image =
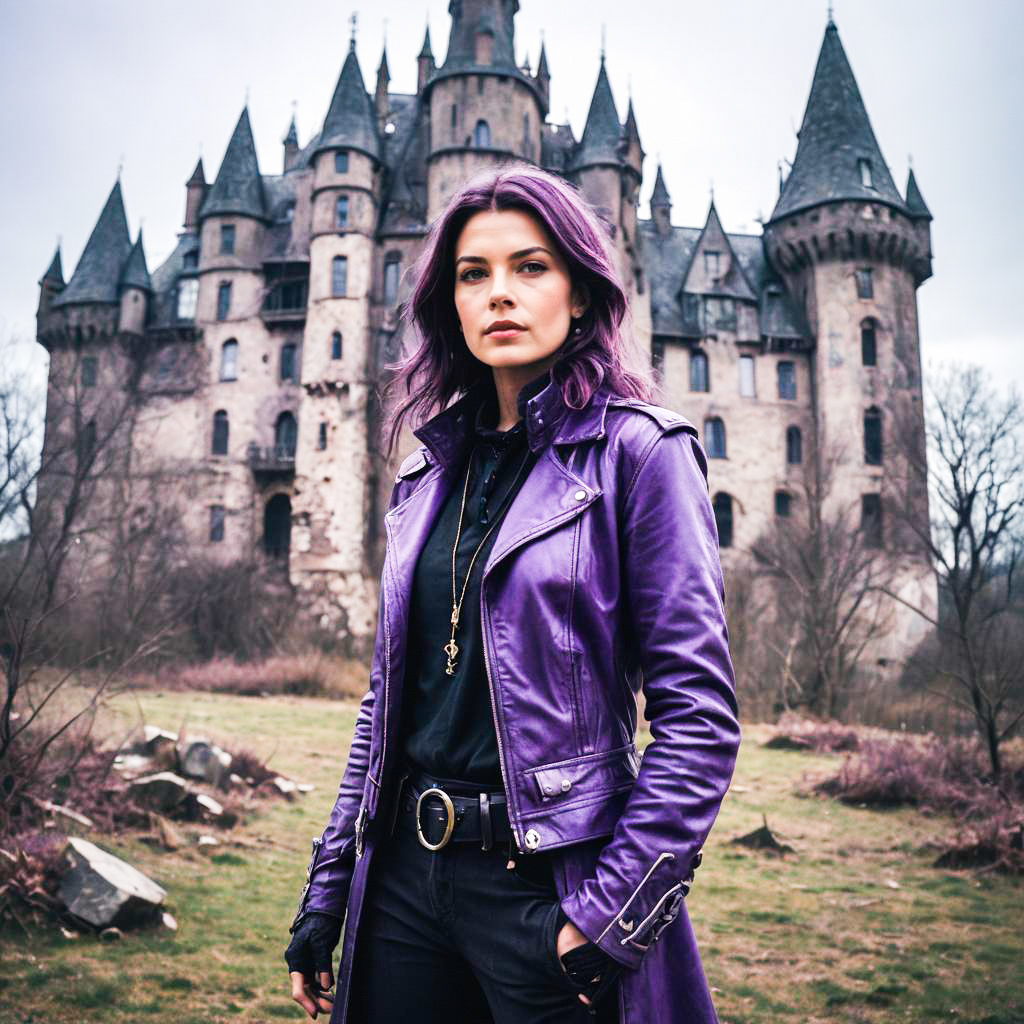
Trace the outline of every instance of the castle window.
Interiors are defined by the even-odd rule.
[[[795,426],[789,426],[786,432],[786,452],[787,464],[794,465],[798,465],[802,463],[802,433],[799,427]]]
[[[481,148],[489,148],[491,144],[490,132],[488,122],[482,119],[477,121],[474,132],[474,146]]]
[[[193,278],[180,280],[178,285],[177,308],[177,319],[183,321],[190,321],[194,320],[197,308],[199,288],[199,281]]]
[[[192,249],[184,254],[183,259],[183,269],[195,269],[198,267],[199,255],[199,249]]]
[[[349,196],[342,195],[337,198],[336,203],[336,227],[344,227],[348,225],[349,207]]]
[[[740,393],[742,397],[756,397],[755,382],[755,370],[754,357],[749,355],[740,356],[739,362],[740,376]]]
[[[80,463],[86,463],[92,456],[96,447],[97,430],[95,421],[91,420],[86,423],[78,437],[78,455]]]
[[[726,433],[724,421],[719,417],[710,417],[704,421],[704,437],[708,458],[726,458]]]
[[[223,255],[234,255],[235,249],[236,227],[232,224],[221,224],[220,241],[220,253]]]
[[[775,492],[774,499],[774,509],[776,517],[787,518],[791,515],[791,495],[785,491],[780,490]]]
[[[865,319],[861,325],[861,336],[862,364],[865,366],[875,366],[877,357],[876,338],[876,325],[874,320],[870,319]]]
[[[264,549],[267,555],[273,557],[283,557],[287,555],[290,547],[291,510],[290,500],[287,494],[276,494],[266,504],[264,510]]]
[[[708,358],[704,352],[690,352],[690,390],[697,392],[709,392]]]
[[[778,387],[778,398],[788,400],[795,400],[797,396],[796,391],[796,383],[795,364],[790,361],[780,361],[777,365]]]
[[[860,268],[855,273],[857,294],[858,298],[865,299],[873,298],[873,281],[872,268]]]
[[[218,287],[217,304],[217,320],[222,321],[227,319],[230,311],[231,297],[231,291],[232,287],[230,282],[221,282]]]
[[[97,378],[97,357],[91,356],[87,356],[82,359],[81,376],[81,381],[82,387],[92,387],[96,386]]]
[[[213,422],[212,455],[227,455],[229,442],[229,422],[228,413],[224,410],[219,410],[214,413]]]
[[[456,138],[457,126],[457,105],[452,103],[450,110],[451,140],[454,142]]]
[[[280,414],[275,425],[275,445],[277,458],[294,458],[297,445],[297,423],[293,414],[287,411]]]
[[[859,158],[857,161],[858,171],[861,185],[867,188],[874,188],[872,174],[871,160],[865,158]]]
[[[345,297],[347,293],[347,257],[343,256],[337,256],[333,258],[332,269],[332,296],[337,297]]]
[[[337,150],[334,155],[335,172],[339,174],[347,173],[349,169],[349,155],[347,151]]]
[[[340,360],[342,357],[342,335],[339,331],[335,331],[332,336],[331,347],[331,360]]]
[[[723,492],[715,493],[712,504],[718,535],[720,548],[731,547],[733,538],[733,513],[731,496]]]
[[[394,305],[397,299],[401,265],[401,255],[393,253],[385,257],[384,270],[384,301],[386,305]]]
[[[281,347],[280,354],[280,379],[283,381],[295,381],[297,376],[296,353],[296,345],[293,343],[286,343]]]
[[[224,506],[214,505],[210,507],[210,519],[209,540],[212,542],[223,542],[225,534],[225,510]]]
[[[222,346],[220,381],[232,381],[238,378],[238,359],[239,345],[236,339],[229,339]]]
[[[480,75],[477,76],[478,92],[479,95],[483,95],[485,92],[485,88],[486,76]]]
[[[319,422],[318,445],[319,450],[326,450],[328,438],[328,424],[324,421]]]
[[[862,495],[861,524],[861,529],[865,545],[869,547],[882,547],[882,512],[880,495],[875,493]]]
[[[705,251],[703,255],[704,257],[704,268],[705,274],[713,278],[718,278],[720,274],[721,253],[717,251]]]
[[[883,438],[881,412],[873,406],[865,412],[863,421],[864,443],[864,460],[867,465],[881,465],[883,460]]]

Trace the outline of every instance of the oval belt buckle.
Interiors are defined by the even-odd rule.
[[[455,808],[450,796],[444,791],[438,788],[432,787],[422,792],[417,799],[415,824],[418,841],[425,848],[432,851],[436,851],[446,846],[449,841],[455,826]],[[422,802],[428,795],[437,795],[441,800],[445,808],[447,819],[444,833],[440,841],[436,844],[431,844],[422,831],[420,816]]]

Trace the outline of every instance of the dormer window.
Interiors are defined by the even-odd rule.
[[[874,187],[872,173],[871,161],[866,158],[859,158],[857,163],[861,186],[873,189]]]
[[[721,253],[716,251],[704,251],[704,266],[705,274],[713,278],[720,277]]]
[[[335,172],[339,174],[344,174],[348,172],[349,168],[349,156],[348,152],[339,150],[334,153]]]

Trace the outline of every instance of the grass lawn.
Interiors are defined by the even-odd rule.
[[[727,797],[688,902],[722,1024],[833,1021],[947,1021],[1001,1024],[1024,1022],[1024,881],[935,870],[929,842],[950,831],[950,821],[908,811],[876,812],[797,795],[798,789],[834,770],[841,757],[761,749],[765,728],[747,725],[732,792]],[[102,727],[121,734],[143,713],[146,721],[176,730],[187,719],[189,729],[270,756],[272,767],[317,789],[293,803],[276,802],[232,833],[219,833],[224,843],[212,857],[190,849],[162,853],[136,840],[87,836],[135,864],[166,888],[179,930],[129,933],[117,944],[40,933],[29,940],[11,930],[0,936],[0,1020],[5,1024],[57,1024],[61,1022],[204,1024],[226,1021],[309,1020],[290,998],[283,949],[308,860],[310,841],[325,825],[348,752],[357,701],[150,692],[120,699]],[[763,812],[775,832],[797,852],[780,860],[728,845],[729,839],[758,827]]]

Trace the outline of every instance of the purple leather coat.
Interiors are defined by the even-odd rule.
[[[528,443],[541,454],[504,517],[482,574],[481,619],[494,719],[510,818],[520,852],[554,851],[555,878],[564,911],[586,936],[628,967],[621,975],[619,1024],[706,1024],[717,1020],[682,897],[691,865],[710,831],[731,778],[740,738],[715,521],[708,493],[705,455],[691,423],[672,411],[598,390],[583,410],[569,409],[551,383],[527,404]],[[475,388],[414,432],[423,444],[402,463],[385,519],[387,546],[369,691],[360,705],[351,751],[329,824],[315,845],[298,915],[315,909],[346,917],[332,1024],[347,1021],[349,979],[375,836],[386,831],[392,794],[411,586],[417,557],[454,481],[451,470],[472,438],[472,414],[480,394]],[[641,759],[635,746],[636,696],[642,685],[652,738]]]

